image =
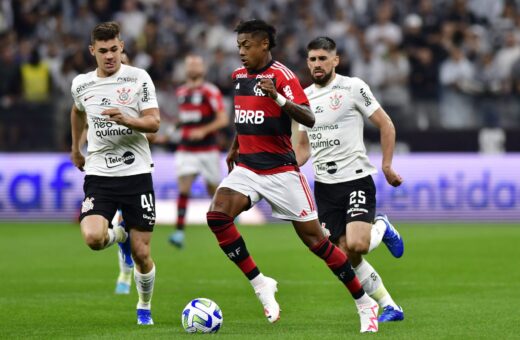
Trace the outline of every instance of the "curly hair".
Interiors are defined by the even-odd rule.
[[[276,39],[275,41],[276,30],[273,26],[266,23],[265,21],[257,19],[252,20],[244,21],[239,22],[234,31],[239,34],[244,33],[250,33],[254,36],[259,35],[263,35],[263,38],[268,38],[269,42],[269,50],[276,46]]]

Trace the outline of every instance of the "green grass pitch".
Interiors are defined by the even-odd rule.
[[[341,339],[361,337],[373,337],[395,339],[503,339],[520,337],[520,251],[520,225],[452,224],[419,225],[401,224],[399,228],[405,240],[405,253],[402,259],[393,259],[383,244],[367,257],[382,277],[388,290],[405,311],[405,321],[381,325],[377,335],[359,335],[359,321],[353,301],[346,290],[321,260],[316,258],[298,239],[292,228],[286,224],[272,224],[260,227],[239,226],[251,253],[262,271],[279,281],[278,300],[282,308],[281,320],[272,326],[265,320],[262,309],[249,284],[236,267],[223,255],[208,227],[196,226],[187,228],[187,246],[182,250],[174,249],[166,241],[171,227],[158,226],[153,234],[152,252],[157,268],[153,307],[154,327],[140,327],[135,324],[135,305],[137,300],[134,284],[130,296],[113,295],[118,270],[115,247],[99,252],[90,251],[82,241],[78,226],[74,224],[28,224],[2,223],[0,227],[0,339],[21,338],[55,339],[62,338],[111,339],[185,338],[203,336],[230,339]],[[182,309],[191,298],[206,297],[218,302],[224,314],[223,328],[215,335],[194,335],[185,333],[180,322]]]

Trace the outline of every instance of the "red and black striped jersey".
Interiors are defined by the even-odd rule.
[[[278,93],[297,104],[309,105],[308,100],[300,84],[298,79],[292,71],[279,62],[273,60],[262,69],[255,72],[249,72],[243,67],[234,71],[232,75],[234,86],[234,94],[235,124],[238,136],[239,152],[238,164],[260,174],[272,174],[297,169],[297,164],[291,141],[291,119],[273,99],[265,94],[256,84],[261,78],[269,78],[273,80]]]
[[[205,151],[218,149],[214,132],[209,134],[203,139],[196,141],[192,141],[187,138],[190,130],[211,123],[216,117],[216,112],[224,110],[224,106],[221,92],[216,86],[207,82],[203,82],[200,86],[193,88],[183,85],[176,90],[176,95],[179,106],[179,125],[181,129],[181,140],[179,144],[178,150],[195,151]]]

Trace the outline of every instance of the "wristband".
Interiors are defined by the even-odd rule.
[[[277,99],[276,97],[275,102],[281,107],[282,107],[286,104],[287,100],[284,96],[279,93],[277,93]]]

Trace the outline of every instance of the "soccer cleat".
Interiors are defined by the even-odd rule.
[[[404,244],[402,239],[399,233],[395,228],[389,221],[387,216],[383,214],[378,214],[375,219],[375,221],[381,220],[386,224],[386,229],[382,239],[383,243],[386,245],[390,252],[394,257],[399,258],[403,255],[404,249]]]
[[[371,299],[371,302],[368,304],[359,305],[357,306],[360,319],[361,326],[360,331],[361,333],[372,332],[378,332],[378,318],[377,316],[379,308],[378,304],[375,300]]]
[[[116,285],[115,294],[119,294],[123,295],[130,294],[131,281],[134,264],[131,254],[130,236],[129,238],[128,236],[124,242],[118,242],[119,249],[118,254],[119,261],[120,273],[118,277]],[[124,229],[124,225],[125,224],[121,223],[120,227]]]
[[[154,323],[151,314],[151,310],[145,309],[137,309],[137,324],[140,325],[153,325]]]
[[[378,320],[380,322],[384,322],[399,321],[404,320],[404,313],[401,307],[397,306],[398,310],[391,306],[389,305],[385,307],[384,307],[383,311],[379,317]]]
[[[280,319],[280,308],[275,298],[275,294],[277,291],[277,281],[269,277],[265,277],[265,280],[263,285],[257,289],[255,289],[255,293],[262,304],[264,308],[264,313],[266,317],[270,323],[274,323]]]
[[[169,240],[170,243],[176,247],[180,249],[183,248],[185,235],[183,230],[178,230],[176,231],[170,235]]]
[[[116,285],[115,294],[120,295],[126,295],[130,294],[131,283],[120,281],[118,281]]]

